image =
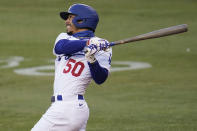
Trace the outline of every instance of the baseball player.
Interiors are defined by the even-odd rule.
[[[99,19],[97,12],[91,7],[87,5],[83,4],[75,4],[69,7],[68,12],[60,12],[60,16],[65,22],[67,33],[60,33],[56,39],[53,52],[56,56],[55,65],[54,92],[51,98],[52,105],[49,108],[37,123],[32,129],[32,131],[85,131],[87,122],[89,117],[89,109],[87,104],[84,98],[85,91],[92,79],[93,79],[95,83],[100,84],[104,83],[108,76],[111,64],[112,50],[109,46],[108,42],[104,39],[99,38],[94,35],[95,30],[97,26]]]

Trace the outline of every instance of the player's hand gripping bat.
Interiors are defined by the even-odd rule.
[[[143,40],[156,38],[161,37],[177,34],[186,32],[188,29],[188,25],[186,24],[180,24],[182,25],[178,25],[170,27],[157,30],[147,33],[133,37],[121,40],[115,41],[116,42],[107,43],[102,47],[103,49],[104,50],[109,47],[111,47],[117,45],[124,44],[132,42],[139,41]],[[86,53],[88,51],[86,47],[85,52]]]
[[[127,43],[138,41],[149,39],[151,39],[160,37],[164,37],[165,36],[177,34],[185,32],[188,30],[188,25],[186,24],[183,24],[174,26],[166,28],[165,28],[158,30],[157,30],[144,34],[129,38],[113,42],[109,43],[109,46],[113,46]]]

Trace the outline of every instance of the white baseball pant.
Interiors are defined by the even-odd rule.
[[[86,126],[89,116],[89,109],[87,104],[85,100],[76,100],[72,101],[57,101],[51,104],[51,105],[44,115],[42,117],[37,123],[31,130],[32,131],[84,131],[86,130]]]

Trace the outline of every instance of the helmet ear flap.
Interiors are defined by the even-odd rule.
[[[86,20],[85,18],[82,19],[80,18],[75,21],[79,24],[87,21]]]
[[[78,28],[88,28],[89,29],[87,25],[87,21],[86,18],[81,18],[77,16],[73,18],[72,23]]]
[[[75,16],[72,21],[73,24],[78,28],[80,28],[79,24],[83,23],[83,19],[79,18],[78,16]]]

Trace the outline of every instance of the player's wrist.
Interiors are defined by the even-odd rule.
[[[96,62],[96,57],[95,59],[94,55],[93,55],[86,57],[87,61],[92,64]]]
[[[86,45],[87,47],[90,43],[90,40],[87,40]]]

